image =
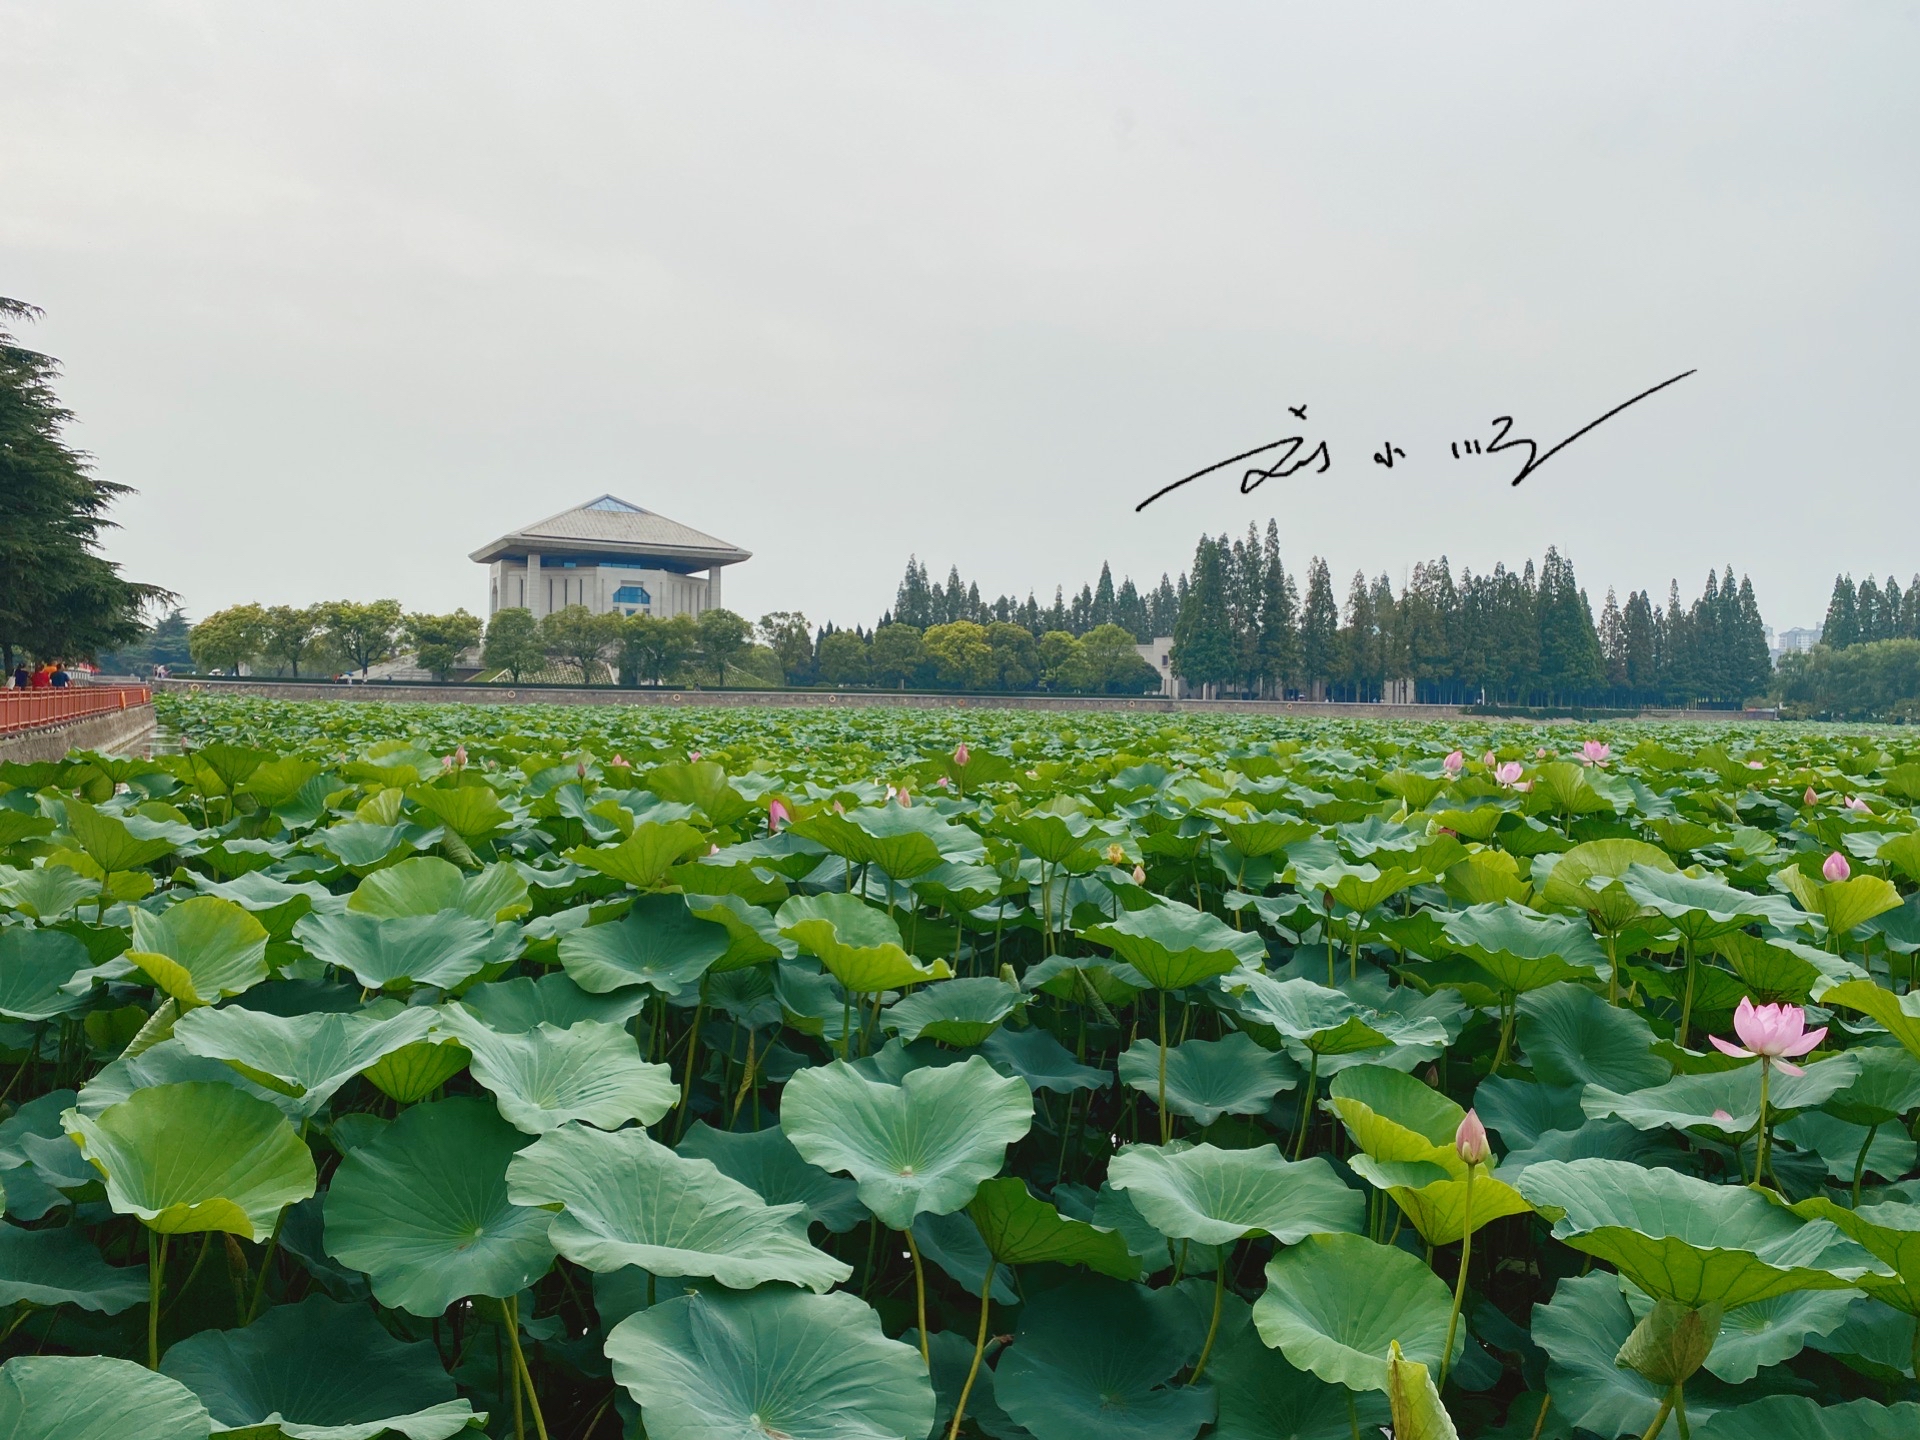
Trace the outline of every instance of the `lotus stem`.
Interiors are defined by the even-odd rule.
[[[1544,1395],[1532,1434],[1531,1440],[1539,1440],[1542,1435],[1547,1414],[1552,1400],[1551,1393]]]
[[[1655,1440],[1662,1430],[1673,1407],[1672,1392],[1669,1392],[1662,1400],[1653,1422],[1644,1434],[1641,1440]]]
[[[1293,1157],[1296,1162],[1303,1158],[1311,1117],[1311,1109],[1317,1084],[1318,1051],[1311,1051],[1310,1067]]]
[[[518,1309],[518,1296],[514,1295],[506,1303],[507,1331],[518,1381],[526,1396],[539,1440],[549,1440],[540,1405],[519,1338]]]
[[[1501,1018],[1499,1036],[1495,1055],[1488,1076],[1495,1076],[1504,1062],[1510,1047],[1515,1021],[1514,1008],[1504,996],[1501,1005]]]
[[[1869,1127],[1867,1136],[1860,1149],[1853,1174],[1851,1188],[1851,1207],[1857,1209],[1860,1203],[1861,1186],[1869,1151],[1879,1127],[1877,1122]]]
[[[1677,1382],[1672,1388],[1675,1418],[1681,1440],[1691,1440],[1690,1429],[1684,1402],[1683,1384]]]
[[[1171,1121],[1166,1102],[1166,1070],[1168,1041],[1167,1032],[1167,991],[1163,988],[1159,992],[1158,1098],[1160,1142],[1164,1146],[1171,1140]]]
[[[150,1370],[158,1371],[159,1359],[158,1335],[161,1297],[169,1237],[148,1229],[149,1270],[148,1365]]]
[[[1219,1327],[1226,1284],[1226,1274],[1232,1251],[1230,1246],[1227,1253],[1219,1257],[1219,1262],[1216,1267],[1216,1282],[1210,1323],[1202,1350],[1187,1384],[1191,1385],[1200,1381],[1206,1370]]]
[[[1682,1049],[1688,1048],[1691,1010],[1694,996],[1696,965],[1692,941],[1684,941],[1685,959],[1685,981],[1683,1003],[1679,1024],[1678,1043]]]
[[[698,1047],[701,1027],[707,1003],[707,978],[703,975],[691,1027],[683,1081],[683,1091],[675,1128],[675,1144],[684,1135],[690,1110],[691,1092],[698,1059]]]
[[[277,1248],[287,1211],[284,1207],[278,1216],[261,1259],[259,1271],[254,1284],[251,1297],[242,1324],[250,1324],[257,1315],[263,1298],[266,1282]]]
[[[1473,1184],[1478,1166],[1470,1164],[1467,1169],[1463,1222],[1462,1252],[1451,1307],[1445,1343],[1442,1355],[1437,1390],[1444,1388],[1450,1369],[1454,1342],[1467,1284],[1471,1251]]]
[[[1761,1068],[1756,1160],[1753,1183],[1756,1187],[1762,1182],[1762,1178],[1770,1173],[1768,1106],[1771,1063],[1764,1055],[1760,1062]]]
[[[980,1297],[980,1312],[974,1352],[969,1370],[956,1404],[955,1412],[946,1440],[956,1440],[965,1416],[967,1404],[981,1366],[988,1335],[991,1286],[997,1267],[990,1255]]]
[[[1344,1393],[1352,1440],[1362,1440],[1358,1423],[1356,1404],[1352,1389],[1345,1389]]]
[[[926,1302],[923,1266],[920,1254],[910,1225],[902,1232],[910,1254],[914,1273],[919,1347],[925,1367],[931,1370],[930,1349],[927,1327]],[[991,1277],[992,1263],[990,1258],[988,1268]]]

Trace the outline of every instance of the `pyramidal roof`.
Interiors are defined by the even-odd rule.
[[[485,563],[530,549],[545,552],[576,550],[630,556],[654,556],[682,561],[726,565],[750,559],[751,552],[613,495],[605,493],[589,501],[516,530],[471,553],[473,561]]]

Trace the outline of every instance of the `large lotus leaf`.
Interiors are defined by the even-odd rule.
[[[1390,1345],[1387,1369],[1387,1387],[1394,1440],[1460,1440],[1427,1366],[1406,1359],[1396,1341]]]
[[[18,1355],[0,1367],[0,1436],[7,1440],[189,1440],[208,1440],[214,1424],[200,1401],[179,1382],[130,1361],[99,1356]]]
[[[97,900],[100,888],[96,882],[65,865],[48,865],[25,870],[9,870],[0,866],[0,900],[19,911],[40,920],[52,921],[86,902]]]
[[[1674,1171],[1603,1159],[1545,1161],[1529,1166],[1516,1177],[1516,1187],[1554,1222],[1555,1238],[1611,1264],[1651,1296],[1694,1308],[1716,1303],[1729,1308],[1801,1289],[1847,1289],[1876,1268],[1874,1259],[1827,1221],[1804,1222],[1750,1188],[1712,1184]]]
[[[1488,1129],[1498,1133],[1508,1150],[1531,1146],[1549,1131],[1572,1131],[1588,1123],[1579,1103],[1583,1085],[1547,1085],[1512,1077],[1489,1076],[1481,1081],[1473,1095],[1473,1108]]]
[[[583,990],[566,973],[555,971],[537,977],[522,976],[472,987],[463,992],[458,1003],[492,1029],[503,1034],[527,1032],[544,1023],[565,1029],[586,1020],[621,1026],[644,1008],[649,993],[639,987],[608,995],[594,995]]]
[[[241,993],[267,978],[267,931],[251,914],[233,902],[212,896],[195,896],[156,914],[136,909],[132,916],[132,945],[125,958],[148,974],[157,986],[184,1007],[209,1003]]]
[[[1445,1095],[1404,1072],[1377,1065],[1359,1065],[1341,1071],[1330,1084],[1328,1104],[1363,1151],[1377,1161],[1393,1163],[1426,1162],[1440,1166],[1450,1177],[1464,1178],[1465,1166],[1454,1149],[1454,1136],[1466,1112]]]
[[[1531,1332],[1534,1342],[1548,1353],[1547,1378],[1555,1413],[1567,1424],[1608,1437],[1645,1432],[1659,1409],[1666,1390],[1616,1360],[1637,1323],[1622,1294],[1618,1276],[1596,1273],[1560,1279],[1549,1303],[1533,1306]],[[1688,1397],[1688,1411],[1695,1424],[1713,1411],[1696,1392]]]
[[[1621,881],[1634,900],[1666,917],[1683,935],[1697,946],[1723,934],[1762,920],[1792,918],[1782,912],[1783,897],[1761,897],[1741,892],[1718,878],[1696,876],[1634,864],[1630,866]]]
[[[676,1148],[685,1157],[709,1161],[725,1175],[753,1190],[771,1206],[801,1205],[809,1221],[817,1221],[834,1233],[845,1233],[868,1216],[852,1180],[831,1175],[806,1162],[778,1126],[747,1133],[725,1132],[696,1121]]]
[[[119,1268],[109,1265],[76,1227],[28,1230],[12,1225],[0,1225],[0,1306],[26,1305],[44,1307],[69,1304],[91,1311],[114,1315],[147,1300],[148,1278],[143,1267]],[[14,1172],[4,1172],[10,1183]]]
[[[1582,843],[1559,855],[1541,891],[1542,902],[1561,907],[1594,911],[1603,904],[1602,895],[1611,882],[1620,880],[1634,864],[1669,873],[1677,868],[1671,858],[1658,847],[1644,841],[1622,838],[1612,838]]]
[[[1302,1077],[1298,1068],[1288,1057],[1266,1050],[1249,1036],[1236,1030],[1218,1041],[1192,1040],[1167,1048],[1164,1087],[1168,1108],[1207,1126],[1224,1114],[1265,1115],[1275,1095],[1296,1085]],[[1159,1094],[1159,1045],[1141,1037],[1118,1056],[1118,1074],[1125,1084],[1148,1095]]]
[[[1822,1107],[1826,1112],[1853,1126],[1888,1125],[1920,1106],[1920,1059],[1897,1045],[1871,1045],[1854,1050],[1860,1061],[1860,1073],[1848,1086],[1831,1096]]]
[[[436,915],[453,909],[491,924],[523,916],[529,908],[528,884],[512,864],[491,865],[471,877],[446,860],[431,856],[419,856],[378,871],[362,880],[347,902],[349,910],[390,918]]]
[[[317,959],[346,970],[365,988],[404,990],[420,984],[452,989],[487,967],[513,959],[522,938],[518,926],[475,918],[456,910],[425,915],[390,918],[359,912],[308,915],[296,924],[293,937]]]
[[[775,1280],[824,1292],[851,1275],[851,1267],[813,1248],[808,1242],[805,1210],[799,1204],[770,1206],[750,1188],[722,1174],[711,1162],[681,1157],[635,1128],[609,1134],[571,1125],[546,1135],[514,1157],[507,1170],[510,1198],[517,1204],[564,1208],[552,1220],[550,1238],[561,1255],[594,1271],[611,1271],[630,1265],[668,1276],[709,1276],[732,1288],[746,1289]]]
[[[1605,977],[1607,961],[1583,919],[1559,916],[1541,916],[1515,903],[1477,905],[1448,915],[1443,924],[1446,945],[1456,953],[1470,959],[1504,993],[1523,993],[1578,976]]]
[[[1623,1093],[1662,1084],[1671,1077],[1671,1065],[1653,1054],[1654,1034],[1645,1019],[1631,1010],[1610,1005],[1592,991],[1575,984],[1555,984],[1522,996],[1518,1002],[1517,1036],[1537,1079],[1546,1085],[1593,1084]]]
[[[797,955],[799,947],[781,934],[772,913],[736,894],[706,895],[689,892],[685,900],[688,909],[698,919],[716,924],[727,932],[728,948],[710,968],[710,973],[719,974]]]
[[[1256,933],[1236,931],[1213,915],[1176,901],[1162,900],[1145,909],[1123,912],[1111,920],[1080,931],[1089,941],[1106,946],[1141,975],[1151,987],[1164,990],[1181,989],[1247,965],[1258,967],[1265,958],[1265,944]]]
[[[423,1316],[437,1316],[456,1300],[470,1296],[509,1297],[547,1272],[555,1254],[547,1234],[553,1218],[548,1212],[515,1204],[508,1196],[507,1165],[516,1152],[533,1142],[502,1120],[493,1105],[478,1097],[460,1097],[409,1108],[371,1140],[355,1147],[340,1161],[323,1205],[327,1250],[338,1261],[368,1275],[379,1302]]]
[[[395,1339],[363,1304],[342,1304],[316,1292],[297,1304],[276,1306],[244,1329],[202,1331],[169,1348],[160,1370],[193,1391],[222,1430],[274,1425],[289,1440],[372,1440],[394,1433],[412,1440],[449,1440],[477,1418],[467,1400],[459,1398],[430,1341],[404,1343]]]
[[[869,1078],[844,1061],[804,1070],[790,1080],[782,1097],[781,1120],[790,1142],[808,1162],[828,1171],[853,1175],[862,1201],[886,1226],[904,1230],[918,1213],[946,1214],[965,1206],[981,1182],[999,1172],[1008,1146],[1025,1136],[1032,1123],[1032,1094],[1023,1079],[1001,1077],[984,1058],[974,1055],[961,1064],[910,1071],[896,1084]]]
[[[1083,1266],[1118,1280],[1138,1279],[1141,1268],[1120,1233],[1076,1219],[1063,1218],[1054,1206],[1032,1195],[1024,1179],[1004,1177],[983,1182],[967,1209],[991,1257],[1000,1264],[1015,1265],[1043,1262]]]
[[[1857,1295],[1847,1290],[1795,1291],[1725,1310],[1703,1368],[1729,1384],[1746,1384],[1764,1368],[1790,1359],[1804,1349],[1809,1336],[1827,1334],[1842,1325]],[[1630,1289],[1625,1297],[1638,1320],[1655,1308],[1650,1298]]]
[[[625,1026],[585,1020],[566,1030],[544,1023],[529,1031],[503,1035],[461,1011],[448,1015],[444,1028],[467,1046],[473,1078],[494,1096],[504,1119],[526,1134],[544,1134],[576,1120],[608,1130],[636,1119],[643,1125],[655,1124],[680,1098],[668,1065],[646,1062]]]
[[[648,821],[636,824],[632,833],[616,846],[599,848],[579,847],[566,853],[567,859],[641,890],[656,889],[678,863],[709,848],[707,838],[699,831],[679,820],[663,823]]]
[[[82,1086],[73,1103],[82,1115],[96,1116],[114,1104],[122,1103],[140,1090],[191,1081],[223,1084],[272,1105],[296,1124],[305,1118],[300,1102],[279,1089],[260,1085],[228,1064],[190,1053],[180,1042],[170,1037],[131,1055],[124,1054],[104,1067]],[[78,1168],[84,1173],[91,1173],[83,1162]]]
[[[1459,1242],[1471,1228],[1474,1232],[1497,1219],[1530,1212],[1532,1206],[1505,1181],[1483,1171],[1475,1176],[1470,1191],[1466,1179],[1450,1176],[1434,1161],[1382,1162],[1362,1153],[1350,1161],[1355,1174],[1389,1193],[1427,1244],[1434,1247]]]
[[[1438,1368],[1446,1341],[1451,1298],[1447,1285],[1413,1255],[1354,1234],[1318,1234],[1277,1254],[1267,1265],[1267,1288],[1253,1308],[1254,1322],[1264,1343],[1281,1351],[1288,1362],[1329,1382],[1360,1391],[1386,1389],[1389,1345],[1397,1341],[1408,1358]],[[1455,1339],[1456,1355],[1465,1340],[1463,1334]]]
[[[1777,942],[1734,930],[1709,942],[1714,952],[1723,958],[1756,1003],[1803,1003],[1815,989],[1823,988],[1828,981],[1824,969],[1788,947],[1794,942]]]
[[[1882,877],[1863,874],[1835,883],[1825,883],[1810,877],[1796,866],[1780,872],[1780,882],[1808,910],[1820,915],[1832,936],[1843,936],[1877,916],[1901,907],[1903,900],[1896,887]]]
[[[915,1219],[911,1230],[924,1262],[941,1270],[966,1294],[976,1296],[987,1286],[989,1269],[993,1271],[990,1300],[1012,1306],[1020,1301],[1010,1282],[1013,1276],[1006,1266],[996,1262],[970,1216],[964,1211],[941,1216],[923,1214]]]
[[[236,1006],[190,1010],[175,1023],[174,1039],[191,1054],[224,1061],[250,1080],[300,1100],[301,1114],[317,1113],[344,1084],[388,1054],[425,1037],[433,1022],[433,1011],[420,1008],[401,1010],[380,1019],[365,1012],[336,1013],[312,1012],[287,1017]]]
[[[1021,992],[995,977],[972,977],[939,982],[922,988],[888,1008],[882,1015],[882,1024],[908,1043],[924,1038],[963,1049],[981,1045],[1012,1012]]]
[[[1862,1173],[1896,1179],[1914,1169],[1917,1145],[1902,1127],[1887,1125],[1874,1129],[1841,1121],[1823,1110],[1795,1115],[1776,1127],[1776,1138],[1789,1142],[1802,1155],[1823,1162],[1829,1178],[1842,1184],[1850,1183],[1857,1163],[1863,1166]]]
[[[70,799],[65,804],[66,827],[81,850],[105,872],[127,872],[153,863],[172,853],[182,841],[169,833],[147,836],[137,835],[127,819]]]
[[[488,787],[477,785],[461,785],[456,787],[416,786],[407,790],[407,797],[467,843],[487,837],[515,820],[512,812],[501,805],[497,796]]]
[[[629,913],[620,920],[573,930],[560,938],[558,950],[562,967],[583,990],[601,994],[641,984],[665,996],[676,996],[698,984],[700,977],[728,952],[732,942],[724,926],[693,916],[683,895],[651,894],[638,897]]]
[[[1920,991],[1911,991],[1898,996],[1869,980],[1857,979],[1832,986],[1816,997],[1824,1005],[1831,1007],[1836,1005],[1860,1011],[1879,1023],[1912,1054],[1920,1058]]]
[[[42,1022],[86,1007],[90,996],[84,991],[74,995],[63,990],[78,972],[92,965],[91,955],[78,939],[61,931],[12,926],[0,930],[0,1017],[25,1022]]]
[[[1819,1403],[1805,1396],[1781,1394],[1764,1397],[1752,1403],[1718,1411],[1703,1423],[1696,1419],[1694,1433],[1701,1440],[1909,1440],[1920,1431],[1920,1405],[1909,1401],[1886,1406],[1866,1398],[1836,1403]]]
[[[382,1093],[402,1104],[410,1104],[426,1098],[466,1068],[471,1056],[463,1044],[436,1034],[406,1045],[384,1056],[365,1072],[365,1079]]]
[[[1083,1089],[1101,1089],[1112,1082],[1108,1072],[1075,1062],[1073,1054],[1047,1031],[1036,1025],[1023,1029],[1003,1027],[993,1032],[981,1045],[981,1052],[1000,1074],[1021,1077],[1035,1090],[1069,1093]]]
[[[1863,1274],[1854,1283],[1877,1299],[1920,1320],[1920,1206],[1897,1202],[1866,1204],[1855,1210],[1841,1206],[1818,1194],[1792,1206],[1794,1213],[1809,1221],[1829,1221],[1895,1273],[1891,1275]]]
[[[713,826],[726,826],[743,817],[752,809],[752,802],[731,784],[724,768],[712,760],[657,766],[647,771],[644,777],[645,788],[667,801],[697,807]]]
[[[1623,1095],[1593,1084],[1587,1087],[1580,1103],[1590,1118],[1618,1117],[1642,1130],[1710,1126],[1729,1133],[1752,1128],[1759,1121],[1760,1067],[1757,1062],[1726,1070],[1678,1076],[1665,1084]],[[1806,1067],[1803,1076],[1790,1076],[1776,1071],[1769,1082],[1768,1111],[1771,1116],[1817,1107],[1850,1084],[1859,1073],[1858,1052],[1847,1052]],[[1726,1112],[1730,1120],[1715,1121],[1715,1112]]]
[[[934,1422],[934,1395],[925,1365],[914,1347],[884,1337],[877,1314],[856,1296],[843,1293],[820,1295],[771,1287],[742,1294],[710,1290],[669,1299],[625,1319],[610,1332],[605,1345],[615,1378],[639,1403],[647,1434],[655,1440],[879,1440],[923,1440]]]
[[[291,883],[273,878],[259,871],[247,871],[224,883],[198,874],[192,874],[193,883],[201,893],[214,895],[237,902],[263,924],[272,940],[286,940],[299,919],[316,910],[329,911],[344,908],[344,899],[334,895],[323,886],[313,882]]]
[[[1176,1290],[1152,1290],[1111,1280],[1079,1279],[1032,1297],[1024,1308],[1014,1342],[994,1371],[994,1397],[1002,1409],[1037,1440],[1190,1440],[1214,1415],[1214,1395],[1209,1387],[1172,1386],[1168,1383],[1203,1344],[1204,1315]]]
[[[311,1154],[279,1110],[230,1086],[199,1081],[144,1089],[91,1117],[74,1110],[62,1119],[89,1162],[105,1177],[107,1198],[115,1212],[134,1215],[152,1229],[167,1234],[225,1231],[255,1241],[266,1238],[284,1207],[314,1194],[317,1176]]]
[[[1235,1151],[1202,1144],[1187,1148],[1136,1145],[1125,1148],[1110,1162],[1109,1179],[1114,1188],[1125,1191],[1139,1213],[1164,1236],[1221,1246],[1251,1235],[1270,1235],[1283,1245],[1294,1244],[1310,1233],[1359,1232],[1365,1220],[1362,1193],[1342,1182],[1323,1157],[1288,1163],[1273,1144]]]
[[[1331,1385],[1288,1363],[1284,1356],[1262,1344],[1250,1320],[1242,1320],[1237,1333],[1229,1340],[1224,1330],[1208,1374],[1217,1385],[1219,1413],[1214,1440],[1349,1440],[1353,1423],[1359,1426],[1363,1437],[1382,1433],[1390,1417],[1385,1395],[1369,1392],[1356,1395],[1341,1385]],[[1355,1408],[1350,1422],[1348,1407],[1350,1399]]]
[[[924,966],[907,953],[899,928],[891,917],[848,894],[828,893],[793,897],[783,904],[775,917],[781,934],[794,941],[804,952],[815,956],[848,991],[869,995],[926,981],[950,978],[951,971],[943,960]]]
[[[965,826],[949,822],[932,806],[909,807],[887,805],[857,808],[845,818],[869,837],[861,857],[895,880],[907,881],[928,873],[949,862],[978,860],[985,855],[984,845],[977,834]]]
[[[1234,998],[1241,1015],[1292,1040],[1305,1041],[1332,1033],[1359,1015],[1360,1005],[1346,994],[1303,978],[1280,980],[1264,974],[1244,970],[1233,977],[1233,984],[1241,989]]]

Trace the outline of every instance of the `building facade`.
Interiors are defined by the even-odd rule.
[[[722,570],[750,558],[750,552],[609,494],[507,534],[471,554],[473,560],[489,567],[488,617],[505,608],[528,608],[537,619],[571,605],[582,605],[594,613],[647,614],[663,618],[723,607]]]

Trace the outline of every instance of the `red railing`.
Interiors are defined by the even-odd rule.
[[[48,728],[91,715],[122,710],[151,703],[151,689],[146,686],[102,686],[76,684],[57,688],[0,691],[0,734]]]

